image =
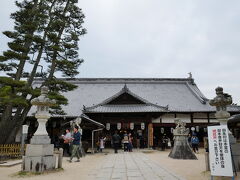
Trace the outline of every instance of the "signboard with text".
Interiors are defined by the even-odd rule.
[[[153,146],[153,125],[151,122],[148,126],[149,135],[148,139],[149,137],[149,146]]]
[[[209,149],[210,168],[212,177],[213,176],[233,176],[232,160],[231,155],[228,131],[227,125],[221,125],[219,126],[209,126],[208,129]]]

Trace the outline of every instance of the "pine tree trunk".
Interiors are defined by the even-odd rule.
[[[56,66],[57,50],[55,50],[52,57],[51,66],[48,78],[47,79],[49,80],[53,78],[53,75],[55,71],[56,67]],[[65,28],[65,24],[64,22],[60,30],[59,31],[58,36],[58,40],[55,45],[58,46],[61,39],[61,37]],[[68,9],[70,4],[70,0],[68,0],[64,9],[63,15],[64,17]]]
[[[29,107],[25,107],[24,109],[19,107],[19,112],[15,115],[13,120],[14,124],[12,131],[10,131],[9,136],[7,138],[5,143],[8,144],[14,143],[15,142],[15,138],[19,130],[24,122],[27,115],[31,107],[31,106]]]
[[[5,120],[1,123],[1,127],[0,126],[1,130],[0,135],[1,136],[0,140],[0,144],[6,144],[8,138],[11,131],[13,131],[13,127],[14,127],[12,122],[8,120],[7,120],[3,119]],[[14,141],[10,142],[13,143],[14,143]],[[2,126],[4,128],[1,128]]]

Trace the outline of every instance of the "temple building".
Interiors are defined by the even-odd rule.
[[[214,116],[215,108],[209,105],[209,100],[204,96],[195,83],[191,76],[188,78],[89,78],[67,79],[65,80],[79,86],[75,90],[65,93],[64,96],[68,98],[69,104],[63,108],[67,115],[53,116],[48,125],[51,126],[51,133],[58,133],[63,124],[83,114],[92,119],[106,126],[100,134],[110,137],[116,129],[121,133],[125,131],[133,133],[134,139],[142,138],[144,142],[144,146],[157,146],[162,136],[165,135],[172,139],[172,131],[175,126],[174,119],[179,118],[187,123],[186,127],[198,134],[200,140],[206,133],[207,125],[218,123]],[[240,113],[240,107],[235,105],[230,105],[227,110],[232,115]],[[87,140],[91,140],[91,133],[87,131],[87,126],[83,124],[83,137]],[[39,86],[42,82],[36,79],[33,86]],[[30,110],[29,116],[34,116],[34,110]],[[106,145],[111,145],[110,138]],[[134,142],[135,147],[137,142]]]

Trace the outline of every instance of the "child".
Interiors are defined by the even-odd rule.
[[[100,152],[102,152],[104,148],[106,137],[105,138],[101,137],[100,140]]]

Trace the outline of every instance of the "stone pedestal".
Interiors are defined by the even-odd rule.
[[[169,157],[173,158],[174,159],[197,159],[197,158],[193,152],[192,151],[187,140],[188,136],[186,135],[174,135],[175,139],[174,142],[174,146],[172,150],[169,155]]]
[[[26,148],[26,153],[24,157],[23,158],[23,165],[22,169],[23,171],[34,172],[42,172],[46,170],[50,170],[55,169],[56,159],[54,155],[53,156],[54,150],[54,145],[52,144],[28,144]]]
[[[55,165],[56,159],[54,156],[24,156],[23,159],[23,171],[32,172],[42,172],[47,170],[51,170],[55,169]]]

